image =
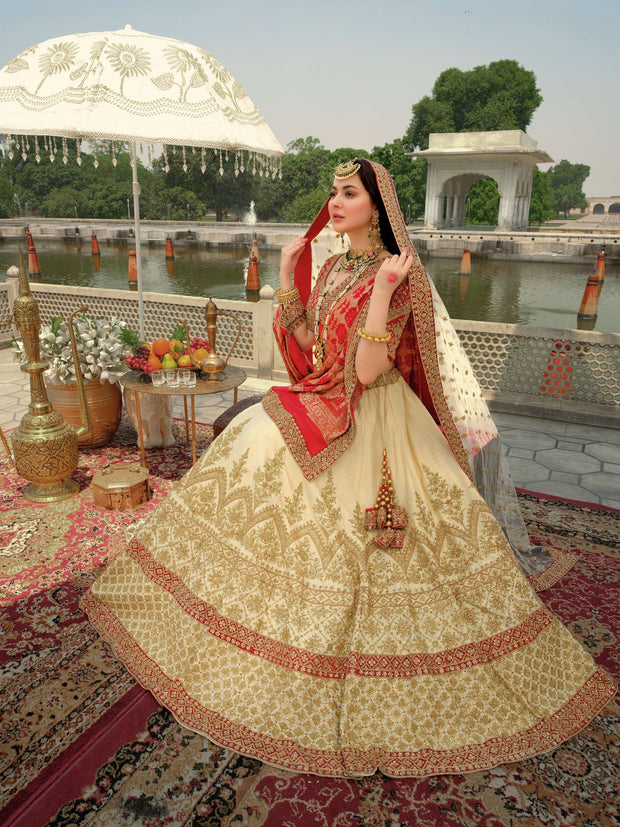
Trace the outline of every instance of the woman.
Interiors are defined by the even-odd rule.
[[[338,166],[329,200],[306,236],[283,248],[276,336],[294,385],[270,390],[262,404],[239,415],[138,531],[125,554],[113,562],[83,601],[93,622],[140,681],[187,726],[225,746],[277,766],[328,776],[360,776],[380,771],[395,777],[468,772],[530,756],[554,747],[583,728],[615,693],[615,685],[537,598],[514,554],[531,579],[549,577],[549,560],[529,548],[494,426],[448,319],[408,239],[389,175],[382,166],[359,159]],[[347,233],[354,249],[326,261],[309,298],[310,243],[329,216],[337,232]]]

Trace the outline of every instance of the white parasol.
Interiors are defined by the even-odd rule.
[[[261,114],[240,85],[221,64],[203,49],[181,41],[140,32],[126,26],[124,30],[70,35],[51,39],[28,49],[7,63],[0,72],[0,132],[14,137],[24,157],[33,152],[37,158],[45,147],[53,156],[55,145],[49,146],[47,136],[78,139],[78,164],[80,140],[120,141],[129,144],[132,160],[138,299],[140,335],[145,335],[141,272],[139,189],[136,160],[138,143],[185,146],[235,152],[235,169],[255,168],[258,162],[261,173],[276,175],[278,158],[284,151]],[[35,136],[33,147],[25,136]]]

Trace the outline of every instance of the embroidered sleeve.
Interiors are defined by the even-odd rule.
[[[393,335],[387,346],[389,359],[394,365],[396,358],[396,352],[400,342],[408,319],[411,313],[411,305],[409,299],[408,291],[405,284],[400,286],[393,296],[389,308],[386,329]]]
[[[293,333],[297,328],[306,323],[306,313],[298,293],[294,298],[280,305],[279,321],[279,325],[289,333]]]

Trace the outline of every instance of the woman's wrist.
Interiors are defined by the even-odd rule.
[[[384,331],[380,333],[368,331],[365,327],[358,327],[357,332],[358,338],[378,344],[388,344],[392,338],[392,332],[384,330]]]
[[[287,290],[291,288],[293,284],[293,278],[292,280],[293,273],[290,271],[283,271],[281,270],[279,274],[280,287],[284,290]]]

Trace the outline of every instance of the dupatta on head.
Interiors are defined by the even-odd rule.
[[[469,361],[442,301],[421,262],[407,231],[391,177],[383,165],[370,161],[397,248],[411,253],[413,264],[407,278],[404,298],[410,302],[410,312],[395,350],[395,366],[422,401],[441,429],[462,469],[477,488],[504,529],[526,575],[536,578],[554,563],[554,558],[538,549],[531,548],[500,438]],[[305,307],[311,292],[312,255],[311,242],[329,221],[328,199],[306,233],[309,241],[295,269],[294,280]],[[302,353],[291,335],[287,339],[286,348],[282,348],[282,331],[278,331],[276,319],[276,333],[291,380],[299,383],[313,369],[309,353]],[[352,365],[354,345],[346,361]],[[402,287],[397,292],[402,302]]]

